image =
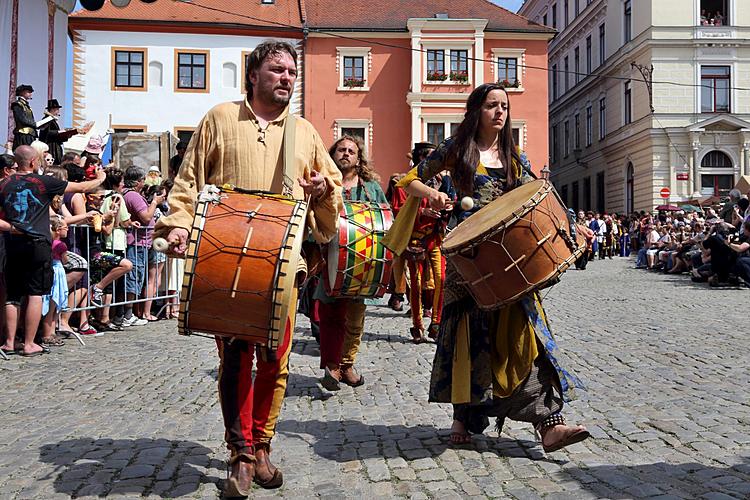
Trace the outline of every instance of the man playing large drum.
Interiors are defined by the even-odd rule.
[[[296,184],[284,179],[283,156],[284,129],[290,112],[289,105],[297,74],[295,49],[286,42],[268,41],[259,45],[249,57],[245,79],[247,100],[220,104],[209,111],[194,133],[169,197],[170,214],[160,219],[157,226],[157,234],[165,235],[174,253],[185,254],[189,230],[192,226],[196,199],[199,191],[207,184],[221,185],[228,183],[242,188],[275,192],[290,191],[295,199],[309,198],[308,227],[317,241],[324,244],[334,236],[340,207],[341,176],[312,124],[302,119],[296,118],[293,164]],[[231,472],[224,492],[225,496],[246,496],[253,481],[265,488],[280,487],[283,481],[281,472],[269,460],[270,447],[286,388],[291,337],[294,328],[296,296],[294,292],[284,334],[276,351],[259,347],[255,378],[252,373],[255,346],[244,340],[217,338],[220,360],[219,391],[228,447],[231,452]]]
[[[313,298],[319,301],[318,308],[320,324],[320,346],[321,360],[320,367],[325,370],[322,385],[329,390],[340,390],[340,381],[352,387],[364,384],[364,377],[356,372],[354,365],[363,333],[366,306],[363,299],[346,297],[336,298],[329,296],[326,292],[323,279],[320,279]],[[362,141],[358,138],[350,136],[343,136],[332,145],[329,152],[342,174],[343,199],[347,201],[360,201],[387,204],[387,200],[379,184],[377,175],[366,159]]]
[[[514,303],[489,311],[482,310],[459,280],[455,269],[449,264],[446,272],[445,299],[429,394],[430,401],[454,403],[454,417],[450,440],[455,444],[470,442],[470,433],[481,433],[489,424],[489,417],[496,417],[499,431],[505,418],[532,423],[540,433],[544,450],[550,452],[585,439],[590,435],[583,426],[566,426],[561,413],[564,398],[569,400],[574,386],[582,386],[579,380],[560,365],[558,352],[537,293],[531,293]],[[529,168],[526,156],[517,150],[513,141],[508,94],[500,85],[485,84],[476,88],[468,98],[465,116],[455,135],[445,141],[424,161],[399,182],[412,197],[428,198],[433,209],[442,210],[450,203],[448,195],[424,184],[443,169],[450,172],[459,197],[470,196],[474,202],[454,207],[459,225],[482,207],[530,179],[525,170]],[[399,254],[406,245],[403,228],[412,226],[416,210],[404,207],[388,235],[386,244]]]

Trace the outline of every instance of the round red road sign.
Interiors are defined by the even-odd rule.
[[[660,196],[665,199],[669,198],[671,193],[669,188],[665,187],[660,190]]]

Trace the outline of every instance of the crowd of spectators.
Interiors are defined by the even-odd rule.
[[[736,189],[730,192],[729,199],[718,214],[714,208],[707,208],[704,214],[692,213],[688,216],[678,213],[674,216],[663,214],[657,218],[649,215],[631,219],[631,233],[638,250],[636,267],[672,274],[689,273],[694,282],[708,282],[711,287],[750,285],[750,202]]]
[[[176,318],[178,306],[174,297],[181,286],[181,265],[167,262],[166,256],[152,248],[152,233],[156,219],[168,210],[165,200],[173,182],[162,178],[159,166],[149,170],[134,166],[121,169],[113,165],[103,168],[101,162],[101,145],[91,143],[82,154],[66,153],[59,165],[39,140],[30,145],[18,146],[12,154],[0,155],[0,288],[2,339],[2,355],[34,356],[49,352],[51,347],[61,346],[70,335],[101,336],[106,331],[119,331],[163,318]],[[164,275],[169,283],[160,283]]]
[[[633,252],[636,256],[636,268],[662,272],[666,274],[688,274],[694,282],[706,282],[713,287],[738,286],[750,286],[750,200],[735,188],[729,194],[729,199],[718,212],[712,207],[702,208],[689,206],[693,211],[676,210],[672,212],[662,211],[650,214],[645,212],[634,213],[630,216],[579,211],[576,219],[578,231],[586,238],[587,250],[576,263],[576,268],[585,269],[588,262],[597,258],[628,257]]]

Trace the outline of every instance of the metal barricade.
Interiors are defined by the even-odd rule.
[[[66,242],[69,251],[85,259],[86,263],[83,276],[74,286],[73,291],[82,288],[86,290],[85,297],[69,305],[68,312],[88,311],[106,307],[125,306],[143,302],[165,301],[157,315],[161,315],[168,306],[173,306],[174,310],[178,308],[182,277],[182,267],[178,259],[170,257],[151,248],[153,227],[132,228],[127,230],[126,249],[111,247],[114,236],[106,240],[110,248],[94,246],[98,237],[92,237],[94,226],[88,225],[70,225]],[[92,286],[100,283],[123,261],[119,259],[127,259],[131,264],[133,269],[106,285],[103,306],[92,303]]]

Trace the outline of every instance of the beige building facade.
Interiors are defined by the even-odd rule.
[[[741,176],[750,174],[750,9],[741,0],[526,0],[519,14],[559,30],[549,47],[550,151],[551,179],[570,208],[621,213],[649,209],[666,202],[675,204],[710,195],[725,196]]]

